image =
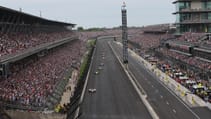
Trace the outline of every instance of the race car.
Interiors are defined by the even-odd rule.
[[[100,65],[98,68],[98,70],[102,70],[103,69]]]
[[[87,90],[91,93],[95,93],[96,91],[96,89],[94,87],[93,89],[91,88]]]
[[[104,63],[100,63],[100,66],[104,66]]]
[[[98,75],[99,73],[99,71],[94,72],[95,75]]]

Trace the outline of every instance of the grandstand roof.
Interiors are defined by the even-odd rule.
[[[74,37],[67,37],[69,38],[65,38],[61,40],[53,41],[55,42],[46,43],[39,45],[30,49],[27,49],[22,52],[20,52],[14,55],[14,54],[7,55],[0,57],[0,64],[2,64],[14,62],[27,57],[37,53],[41,51],[48,50],[52,48],[56,47],[60,45],[68,43],[68,42],[76,40],[76,38]]]
[[[48,25],[70,26],[74,27],[77,24],[68,23],[57,21],[51,20],[44,18],[33,15],[27,13],[23,13],[25,12],[15,10],[1,6],[0,7],[0,20],[1,20],[0,22],[13,22],[19,18],[21,18],[22,21],[20,21],[25,23],[23,24],[33,24]],[[7,16],[11,16],[12,17],[7,17]],[[13,18],[15,19],[12,19]]]

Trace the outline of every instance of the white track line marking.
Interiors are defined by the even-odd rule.
[[[175,113],[176,113],[176,110],[175,109],[171,110]]]
[[[166,104],[169,105],[169,103],[170,102],[166,101]]]

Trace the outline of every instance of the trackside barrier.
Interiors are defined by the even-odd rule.
[[[181,98],[183,101],[188,102],[190,103],[188,104],[193,104],[189,106],[203,106],[201,107],[207,106],[205,102],[205,100],[204,102],[201,98],[194,94],[191,94],[190,91],[179,83],[177,82],[173,79],[158,69],[157,68],[154,70],[158,72],[158,75],[157,75],[160,80],[161,81],[170,89],[177,94],[177,96]],[[169,83],[165,83],[165,78],[163,77],[166,77],[166,79],[169,79]],[[192,97],[191,99],[187,97],[189,96],[187,95],[191,95]],[[151,65],[151,64],[146,67],[150,69]]]
[[[181,94],[181,95],[183,98],[186,94],[186,92],[182,91]]]
[[[207,106],[208,104],[209,109],[211,109],[211,103],[207,102]]]
[[[93,50],[90,63],[87,74],[85,80],[82,90],[81,95],[79,100],[79,104],[81,104],[82,103],[84,99],[85,93],[88,83],[90,75],[90,72],[93,65],[93,59],[96,53],[96,51],[97,47],[95,48],[93,48]],[[76,111],[74,115],[74,119],[77,119],[80,115],[80,110],[81,110],[79,105],[76,109]],[[97,46],[97,43],[96,44]]]
[[[192,104],[194,105],[196,103],[194,97],[192,97]]]
[[[190,106],[194,106],[207,107],[211,110],[211,104],[209,104],[207,103],[198,96],[194,94],[193,94],[186,88],[167,75],[157,68],[156,68],[147,61],[140,56],[136,54],[136,53],[129,49],[128,48],[129,53],[136,59],[141,63],[145,65],[144,66],[157,76],[160,81],[172,91],[181,99],[187,104]],[[121,46],[122,46],[122,44],[118,42],[117,43],[115,43]]]

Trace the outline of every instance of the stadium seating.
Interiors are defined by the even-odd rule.
[[[6,55],[10,54],[14,54],[18,52],[20,52],[28,48],[31,48],[44,43],[50,42],[64,38],[72,36],[73,34],[72,32],[64,31],[62,32],[44,33],[27,33],[29,34],[13,33],[6,34],[0,33],[1,34],[2,34],[0,38],[0,57]]]
[[[68,44],[63,47],[59,48],[56,50],[49,53],[45,57],[40,57],[37,61],[33,59],[23,63],[29,64],[22,68],[23,64],[12,65],[11,70],[11,75],[6,79],[1,79],[0,88],[0,100],[6,102],[16,104],[36,106],[45,106],[47,96],[53,92],[56,83],[61,80],[64,73],[71,64],[76,61],[80,63],[80,60],[82,56],[83,52],[85,52],[85,46],[83,41],[79,40],[80,41],[75,41]],[[15,36],[18,34],[13,34],[12,36],[4,35],[4,39],[3,46],[6,45],[1,54],[4,55],[11,53],[21,52],[23,49],[32,47],[41,43],[50,42],[63,37],[68,37],[69,33],[61,32],[63,33],[40,34],[36,37],[30,36],[23,36],[25,35]],[[22,48],[20,44],[24,44]],[[11,51],[12,52],[8,52],[8,50]],[[15,46],[17,47],[10,47]],[[12,39],[15,38],[15,40]]]
[[[199,58],[193,57],[189,57],[180,53],[175,52],[167,49],[162,48],[158,50],[166,56],[169,56],[181,61],[186,63],[190,65],[193,65],[203,70],[203,69],[207,68],[205,69],[211,70],[211,64],[208,62],[197,59]]]
[[[188,32],[184,33],[180,38],[179,36],[178,40],[181,40],[193,43],[200,43],[201,40],[199,39],[201,38],[206,34],[204,33],[197,33]]]

